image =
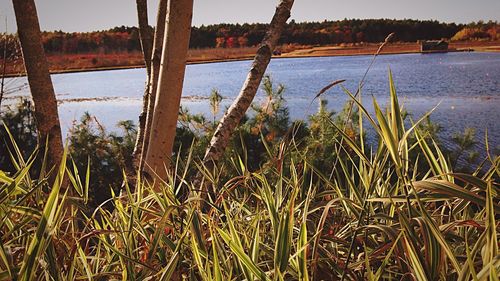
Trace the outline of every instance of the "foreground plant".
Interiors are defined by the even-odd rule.
[[[104,208],[105,203],[90,214],[83,212],[83,207],[88,201],[89,182],[92,177],[88,166],[86,173],[62,164],[58,170],[58,180],[49,183],[45,178],[33,179],[29,173],[36,154],[25,160],[15,147],[12,155],[18,172],[10,174],[0,173],[0,279],[15,280],[286,280],[498,280],[500,261],[498,250],[499,176],[500,158],[489,156],[472,174],[456,173],[436,142],[417,122],[404,121],[404,113],[398,101],[394,84],[390,78],[390,106],[384,111],[374,99],[375,114],[371,117],[361,100],[361,96],[355,97],[345,88],[346,94],[351,96],[356,114],[353,123],[332,121],[332,115],[322,114],[323,120],[329,124],[325,133],[336,136],[331,138],[338,156],[328,172],[315,166],[316,160],[291,130],[275,145],[262,136],[268,161],[256,169],[250,169],[244,151],[229,155],[220,165],[209,168],[195,160],[192,150],[172,163],[174,172],[161,185],[160,192],[154,192],[150,184],[139,177],[132,192],[126,180],[122,197],[114,194],[110,200],[115,210]],[[207,197],[191,181],[192,170],[199,172],[215,192]],[[369,146],[364,138],[367,123],[377,134],[377,145]],[[60,183],[63,176],[69,177],[73,196],[61,192]],[[209,206],[200,210],[199,205]]]

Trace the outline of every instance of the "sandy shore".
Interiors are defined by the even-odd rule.
[[[76,55],[48,56],[49,61],[52,74],[77,72],[100,71],[123,69],[140,68],[144,67],[141,53],[134,53],[130,54],[114,54],[108,55],[90,54]],[[273,59],[286,58],[320,57],[341,56],[372,55],[377,52],[380,44],[365,44],[361,45],[319,46],[284,46],[280,48],[282,51],[281,55],[273,56]],[[188,64],[197,64],[249,60],[253,58],[257,48],[250,48],[190,50],[188,57]],[[450,52],[472,51],[485,52],[500,52],[500,41],[493,42],[453,42],[449,44]],[[416,43],[397,43],[386,45],[380,54],[397,54],[420,53],[420,45]],[[22,63],[7,69],[6,77],[11,77],[22,76]],[[96,65],[96,61],[102,65]]]

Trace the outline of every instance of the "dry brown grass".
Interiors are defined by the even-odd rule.
[[[198,62],[224,60],[239,59],[246,58],[250,58],[254,56],[257,50],[257,47],[246,47],[242,48],[217,48],[195,49],[190,49],[188,53],[188,62]]]

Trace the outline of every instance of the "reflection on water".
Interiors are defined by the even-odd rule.
[[[478,139],[482,142],[487,128],[490,141],[494,147],[500,145],[500,127],[497,122],[500,118],[500,53],[447,53],[425,55],[417,54],[393,55],[379,56],[367,77],[362,93],[369,108],[372,95],[383,105],[387,103],[389,93],[388,84],[388,67],[392,70],[401,101],[409,111],[416,118],[440,103],[431,118],[443,125],[442,133],[446,138],[468,126],[477,127]],[[96,116],[110,130],[120,120],[129,119],[137,121],[141,107],[145,76],[145,69],[119,70],[51,75],[60,104],[59,108],[64,131],[67,132],[73,121],[87,111]],[[271,62],[268,72],[276,84],[281,83],[286,87],[285,97],[293,119],[305,119],[317,109],[318,101],[311,102],[320,89],[335,80],[346,79],[345,86],[354,92],[370,61],[372,56],[356,56],[351,57],[302,58],[294,59],[276,59]],[[251,61],[232,62],[191,65],[187,66],[182,105],[194,113],[203,113],[210,114],[209,103],[205,101],[214,87],[226,98],[222,102],[222,109],[229,105],[237,94],[245,78]],[[332,110],[340,111],[348,98],[339,88],[334,87],[323,96]],[[12,85],[25,83],[25,78],[18,78]],[[25,89],[15,95],[28,94]]]

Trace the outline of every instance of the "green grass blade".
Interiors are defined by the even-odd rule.
[[[487,202],[486,198],[480,195],[470,191],[453,183],[443,180],[425,180],[421,181],[413,182],[413,186],[418,190],[425,190],[430,191],[436,194],[445,195],[449,196],[452,198],[458,198],[466,200],[484,208]],[[494,212],[500,212],[500,204],[492,203],[491,207]]]
[[[218,233],[224,241],[230,248],[235,255],[237,256],[243,266],[250,271],[261,280],[270,280],[269,278],[252,260],[244,251],[242,247],[232,239],[231,235],[222,230],[217,228]]]
[[[407,236],[405,234],[404,239],[403,239],[411,267],[412,272],[414,273],[414,277],[418,280],[421,281],[428,280],[426,274],[425,275],[425,270],[414,247],[410,241],[409,241]]]
[[[49,196],[42,213],[42,217],[38,225],[36,233],[32,238],[25,254],[23,262],[20,271],[21,280],[27,281],[32,280],[37,271],[37,266],[36,261],[41,259],[47,245],[48,240],[53,227],[57,224],[58,217],[56,217],[56,213],[59,213],[58,209],[63,207],[65,201],[59,202],[59,193],[63,179],[66,166],[65,167],[67,153],[67,149],[65,149],[61,162],[58,175],[57,176]]]
[[[307,225],[305,220],[302,221],[300,230],[298,244],[297,242],[297,246],[300,252],[298,255],[299,273],[299,280],[304,281],[308,281],[309,279],[308,271],[307,250],[308,241],[307,240]]]

